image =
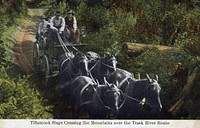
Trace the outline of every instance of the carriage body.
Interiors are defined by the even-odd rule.
[[[42,36],[34,43],[33,50],[33,65],[35,72],[41,74],[45,79],[45,84],[48,84],[50,80],[53,77],[55,77],[59,75],[58,66],[58,61],[60,56],[65,53],[68,52],[74,51],[77,52],[76,50],[78,49],[82,49],[85,44],[82,44],[79,42],[75,44],[70,43],[69,41],[65,42],[61,39],[63,38],[59,38],[59,40],[54,40],[47,36]],[[65,50],[67,49],[68,51]]]

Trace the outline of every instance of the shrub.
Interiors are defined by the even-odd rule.
[[[0,98],[1,96],[0,105],[0,118],[3,119],[26,119],[45,118],[52,118],[52,117],[51,113],[46,112],[50,110],[50,106],[44,106],[44,101],[40,96],[38,91],[32,86],[30,86],[29,77],[27,76],[16,78],[10,78],[6,72],[7,68],[1,67],[0,74]]]
[[[145,51],[142,55],[139,56],[135,59],[130,59],[129,63],[125,63],[128,64],[131,62],[133,64],[129,66],[131,67],[126,67],[133,73],[138,73],[138,71],[141,75],[141,78],[146,78],[146,73],[148,73],[151,77],[152,79],[156,73],[159,77],[159,82],[161,86],[162,90],[161,94],[163,105],[167,108],[168,108],[176,101],[181,90],[186,83],[187,82],[188,72],[189,69],[187,68],[191,66],[191,58],[185,52],[177,50],[171,50],[163,52],[153,48],[154,49],[149,49]]]

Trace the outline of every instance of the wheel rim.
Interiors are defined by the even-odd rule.
[[[39,47],[38,43],[36,43],[34,44],[33,53],[33,65],[35,70],[38,71],[39,71],[39,66],[40,64],[39,59],[40,61],[39,56]]]
[[[42,59],[42,65],[41,63],[42,69],[42,70],[44,77],[44,81],[46,85],[51,77],[50,68],[48,58],[45,54]]]

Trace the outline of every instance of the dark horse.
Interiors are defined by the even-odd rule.
[[[118,68],[117,67],[116,71],[115,71],[111,73],[107,76],[107,79],[109,83],[113,83],[119,86],[117,87],[123,90],[130,84],[133,84],[134,83],[136,79],[133,77],[131,73],[125,70]]]
[[[160,93],[161,89],[158,83],[158,79],[157,74],[155,78],[156,79],[150,79],[148,75],[146,80],[137,80],[122,70],[117,70],[109,75],[108,80],[109,81],[115,81],[119,82],[118,87],[119,88],[122,90],[124,98],[123,97],[122,105],[121,109],[120,109],[118,118],[143,118],[142,115],[143,117],[141,110],[143,105],[146,104],[150,106],[155,113],[156,111],[156,113],[161,111],[162,107],[160,99]],[[145,100],[145,101],[142,100],[146,99]]]
[[[101,85],[97,83],[92,79],[90,77],[84,76],[78,76],[72,81],[70,85],[69,90],[71,93],[71,105],[73,106],[77,106],[77,109],[76,118],[79,118],[79,111],[81,110],[85,110],[88,114],[90,119],[91,118],[108,118],[111,116],[112,116],[116,117],[118,113],[119,109],[118,107],[119,103],[120,95],[121,94],[119,89],[113,84],[109,84],[105,79],[105,84]]]
[[[88,67],[90,68],[88,68],[91,73],[92,77],[94,77],[94,79],[97,79],[100,83],[101,85],[104,81],[104,77],[106,77],[112,72],[116,70],[117,61],[115,56],[113,55],[107,55],[107,56],[103,58],[99,58],[98,60],[94,61],[88,63]]]
[[[125,94],[123,94],[126,98],[124,99],[124,103],[121,109],[119,114],[119,118],[145,118],[143,117],[142,116],[141,109],[144,103],[148,105],[152,108],[153,112],[155,112],[157,113],[161,111],[162,107],[160,99],[160,93],[161,89],[158,83],[158,79],[157,75],[155,79],[150,79],[148,75],[146,80],[136,80],[135,83],[131,84],[128,85],[123,92]],[[145,101],[142,100],[145,99]]]
[[[77,76],[84,75],[88,75],[88,61],[86,56],[78,54],[74,55],[73,53],[66,53],[62,55],[59,58],[58,66],[59,70],[59,75],[58,82],[57,91],[63,91],[65,90],[62,90],[66,88],[66,84],[76,77]],[[59,94],[61,94],[60,92]]]

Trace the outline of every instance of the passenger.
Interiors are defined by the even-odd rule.
[[[44,34],[45,38],[48,34],[50,27],[50,23],[51,17],[49,16],[45,19],[43,27]]]
[[[51,36],[54,38],[54,42],[56,38],[57,39],[57,32],[60,34],[64,42],[65,37],[64,36],[65,22],[64,18],[60,16],[62,15],[61,14],[60,11],[56,11],[55,16],[52,17],[50,21],[50,26],[51,30],[50,35]],[[58,40],[55,41],[57,42]]]
[[[36,42],[40,43],[43,47],[43,44],[46,48],[47,43],[46,45],[45,37],[49,38],[48,37],[48,35],[50,27],[50,21],[51,17],[46,17],[48,18],[42,18],[42,20],[38,27],[37,33],[36,36]]]
[[[36,38],[37,42],[41,42],[40,41],[43,37],[44,31],[43,33],[44,29],[43,27],[44,25],[45,19],[43,18],[41,18],[41,21],[39,25],[38,24],[38,29],[36,34]]]
[[[80,34],[79,29],[77,27],[77,23],[75,15],[74,17],[74,13],[71,9],[67,14],[66,18],[65,16],[66,28],[66,32],[67,38],[68,38],[70,42],[74,43],[78,43],[79,38]]]
[[[47,37],[48,34],[47,34],[49,30],[50,26],[50,21],[51,17],[48,17],[42,20],[44,21],[39,25],[38,32],[39,33],[40,32],[42,36]]]

